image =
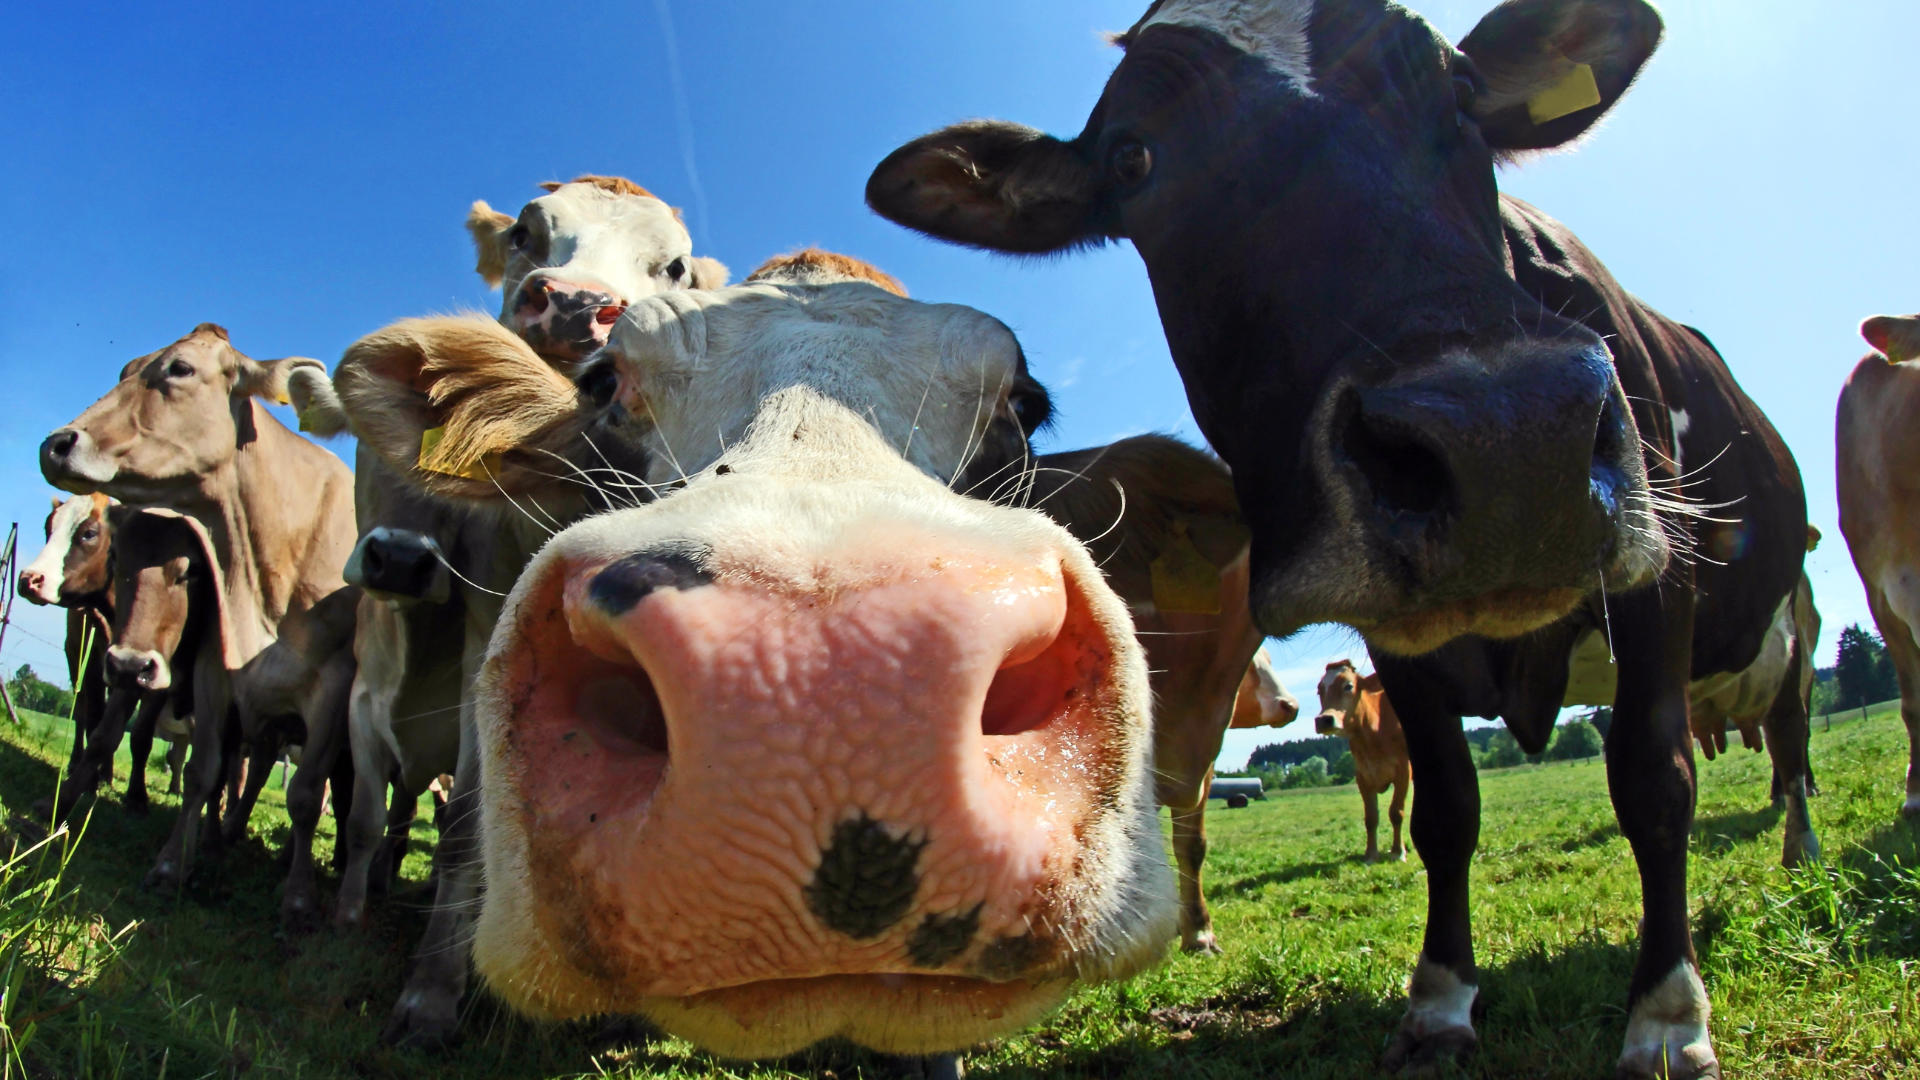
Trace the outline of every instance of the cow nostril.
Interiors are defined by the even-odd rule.
[[[1041,729],[1085,702],[1088,692],[1087,658],[1081,625],[1087,617],[1076,594],[1069,591],[1067,616],[1049,639],[1029,642],[1014,651],[996,673],[986,693],[981,714],[981,733],[991,736],[1014,736]]]
[[[47,448],[52,455],[59,458],[64,458],[70,454],[77,441],[77,432],[70,430],[63,430],[53,433],[46,441]]]
[[[1443,456],[1412,426],[1396,418],[1367,410],[1358,392],[1349,392],[1336,415],[1336,447],[1365,483],[1375,507],[1391,519],[1412,519],[1422,524],[1452,512],[1455,495],[1451,472]]]
[[[626,305],[619,303],[612,303],[600,307],[596,312],[594,318],[596,323],[609,326],[617,322],[626,309]]]
[[[1628,483],[1624,465],[1630,442],[1629,430],[1625,411],[1615,396],[1610,395],[1604,400],[1596,430],[1590,481],[1593,497],[1603,510],[1610,515],[1618,510],[1621,492],[1625,490]]]
[[[635,753],[668,754],[668,738],[664,710],[654,685],[643,669],[623,667],[595,660],[591,671],[578,680],[574,706],[575,715],[594,732],[596,740],[602,745]]]
[[[530,314],[537,315],[545,312],[549,305],[549,297],[552,287],[550,282],[541,280],[522,290],[521,306]]]

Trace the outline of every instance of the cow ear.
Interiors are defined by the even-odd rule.
[[[473,240],[476,251],[476,271],[490,288],[499,286],[505,274],[507,258],[507,232],[513,227],[516,219],[509,215],[495,211],[484,200],[476,200],[472,205],[466,220],[466,226]]]
[[[325,377],[325,365],[317,359],[295,356],[266,361],[257,361],[245,358],[241,362],[235,390],[244,395],[258,397],[281,405],[292,404],[289,386],[291,378],[296,371],[310,369]]]
[[[1102,194],[1096,175],[1072,145],[1032,129],[1000,121],[971,121],[924,136],[891,153],[873,172],[865,189],[868,205],[887,219],[935,237],[964,245],[1013,253],[1047,253],[1087,241],[1097,233],[1093,222]]]
[[[329,377],[322,367],[299,367],[288,375],[287,390],[297,417],[300,430],[324,437],[333,437],[345,431],[348,425],[345,413]]]
[[[493,319],[475,315],[404,320],[359,340],[346,351],[332,385],[354,435],[405,478],[433,494],[490,501],[567,486],[566,468],[551,456],[577,441],[587,415],[574,384]]]
[[[1665,26],[1657,10],[1643,0],[1508,0],[1486,16],[1458,46],[1470,58],[1485,84],[1468,109],[1491,149],[1506,154],[1564,146],[1587,132],[1626,92],[1662,40]]]
[[[1030,505],[1051,516],[1086,546],[1116,592],[1128,602],[1168,613],[1216,614],[1225,608],[1222,579],[1225,571],[1245,554],[1251,536],[1239,512],[1228,469],[1210,454],[1162,436],[1139,436],[1096,449],[1044,456],[1036,461],[1036,483]]]
[[[727,285],[730,275],[729,269],[717,259],[703,256],[692,256],[687,261],[689,273],[686,287],[693,289],[710,290],[722,288]]]
[[[1908,316],[1874,316],[1864,321],[1860,329],[1862,336],[1873,348],[1887,357],[1890,362],[1899,363],[1920,357],[1920,315]]]

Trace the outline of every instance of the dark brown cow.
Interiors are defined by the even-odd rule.
[[[1498,190],[1494,162],[1573,142],[1625,94],[1664,34],[1659,14],[1642,0],[1508,0],[1457,45],[1391,0],[1158,0],[1120,40],[1127,50],[1079,136],[1067,141],[999,121],[962,124],[912,142],[881,162],[867,186],[869,203],[888,217],[949,241],[1037,254],[1125,236],[1142,257],[1197,423],[1231,468],[1252,534],[1252,603],[1257,623],[1274,635],[1326,620],[1359,628],[1399,709],[1421,788],[1411,830],[1428,868],[1429,924],[1405,1019],[1386,1059],[1394,1068],[1454,1055],[1476,1044],[1469,1008],[1477,992],[1467,889],[1479,800],[1460,715],[1502,716],[1529,748],[1543,743],[1560,703],[1569,653],[1582,633],[1610,622],[1619,678],[1608,766],[1616,812],[1641,874],[1645,918],[1620,1066],[1623,1077],[1718,1076],[1689,926],[1685,867],[1695,791],[1687,706],[1689,682],[1749,668],[1802,572],[1805,495],[1791,454],[1706,340],[1630,296],[1564,226]],[[1804,725],[1802,711],[1783,699],[1781,723]]]
[[[203,529],[221,582],[219,655],[195,657],[196,672],[217,664],[233,678],[195,679],[193,750],[180,817],[148,880],[158,884],[179,884],[194,864],[200,814],[226,777],[251,703],[231,692],[262,693],[260,716],[284,708],[283,675],[301,683],[300,664],[267,663],[276,670],[242,678],[243,670],[272,644],[283,620],[302,616],[343,587],[340,571],[354,540],[351,475],[339,458],[288,430],[255,399],[285,401],[289,372],[319,362],[300,357],[258,362],[233,347],[224,328],[202,323],[181,340],[127,364],[116,387],[41,444],[41,469],[51,484],[78,493],[105,492],[134,507],[171,506]],[[288,787],[288,814],[309,826],[318,819],[329,773],[345,758],[345,684],[341,685],[337,715],[306,714],[301,772]],[[283,897],[283,915],[300,922],[311,916],[312,890],[298,888]],[[334,643],[350,657],[350,634]]]
[[[1351,659],[1330,663],[1317,687],[1321,707],[1315,721],[1316,734],[1334,735],[1346,740],[1355,763],[1355,783],[1362,797],[1367,841],[1364,860],[1372,864],[1381,858],[1377,840],[1379,817],[1378,797],[1391,787],[1393,793],[1388,812],[1392,835],[1388,858],[1398,862],[1405,859],[1402,831],[1404,808],[1413,777],[1406,740],[1392,703],[1388,698],[1377,674],[1361,677]]]
[[[196,520],[172,510],[150,508],[129,512],[116,524],[114,582],[121,606],[111,649],[115,665],[133,673],[145,690],[156,693],[172,690],[177,676],[171,658],[192,656],[191,684],[196,716],[212,719],[214,703],[233,702],[236,717],[225,724],[196,724],[196,755],[205,744],[197,730],[215,728],[219,760],[237,763],[243,746],[252,748],[244,786],[224,816],[207,814],[205,845],[212,851],[241,839],[259,793],[285,744],[306,743],[301,767],[288,785],[290,867],[281,909],[294,922],[310,917],[319,903],[310,847],[324,797],[328,779],[344,794],[352,784],[351,759],[324,745],[306,727],[309,718],[341,718],[353,672],[351,642],[359,590],[343,588],[282,620],[277,638],[238,669],[228,670],[226,639],[234,632],[221,569],[206,529]],[[183,804],[175,836],[198,826],[208,801],[189,798]],[[307,767],[309,757],[324,760],[330,772]]]

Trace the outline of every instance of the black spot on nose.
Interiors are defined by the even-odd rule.
[[[827,926],[859,941],[875,937],[900,921],[910,907],[918,885],[917,859],[928,840],[910,835],[895,837],[883,826],[863,813],[836,826],[813,879],[804,892],[810,910]]]
[[[1046,942],[1032,933],[998,938],[982,950],[977,961],[977,971],[987,979],[1004,980],[1019,977],[1039,962],[1046,950]]]
[[[976,904],[971,910],[954,915],[929,915],[911,934],[908,941],[908,956],[917,967],[938,968],[952,960],[968,947],[977,932],[982,904]]]
[[[642,599],[661,588],[687,590],[712,583],[713,578],[703,565],[706,552],[693,549],[663,549],[632,553],[612,563],[598,573],[589,588],[589,600],[607,614],[620,615],[630,610]]]

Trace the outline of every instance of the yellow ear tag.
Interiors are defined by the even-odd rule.
[[[437,452],[445,437],[445,427],[435,427],[422,431],[421,446],[417,464],[420,469],[445,475],[484,482],[498,474],[499,454],[489,454],[464,469],[451,468],[444,463]]]
[[[1582,110],[1600,105],[1603,101],[1591,66],[1582,62],[1576,65],[1561,81],[1531,98],[1527,103],[1530,119],[1536,125],[1544,124]]]
[[[1162,613],[1217,614],[1221,609],[1220,596],[1221,586],[1219,570],[1194,545],[1184,524],[1176,524],[1176,536],[1150,565],[1152,591],[1155,607]]]

